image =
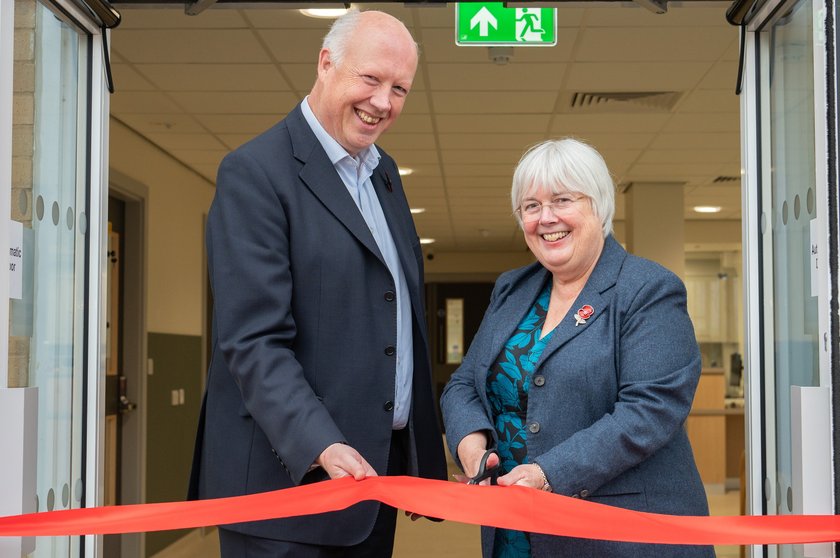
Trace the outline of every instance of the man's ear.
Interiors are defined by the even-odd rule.
[[[318,64],[317,68],[318,76],[321,77],[330,69],[333,67],[330,51],[327,49],[322,49],[319,53]]]

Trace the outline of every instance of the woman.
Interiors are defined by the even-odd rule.
[[[603,158],[592,147],[572,139],[544,141],[525,153],[514,172],[511,205],[537,263],[502,274],[495,285],[487,312],[465,358],[443,392],[442,403],[448,446],[467,476],[474,476],[487,449],[496,449],[486,465],[499,465],[498,485],[520,485],[640,511],[688,515],[708,515],[707,501],[684,426],[699,378],[702,361],[687,311],[685,289],[679,278],[658,264],[627,254],[611,235],[615,188]],[[714,557],[713,547],[636,544],[558,537],[482,527],[482,545],[484,557]]]

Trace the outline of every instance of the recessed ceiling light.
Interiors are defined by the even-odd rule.
[[[299,9],[300,13],[306,16],[314,18],[328,19],[333,18],[331,19],[337,18],[347,13],[348,9],[346,8],[313,8],[309,9]]]
[[[400,176],[406,176],[411,174],[415,171],[413,169],[404,167],[399,167],[398,170]]]
[[[693,209],[695,212],[702,213],[716,213],[720,212],[722,208],[719,206],[694,206]]]
[[[411,208],[410,211],[413,214],[418,214],[423,213],[427,210],[424,208]]]
[[[420,238],[420,244],[431,244],[435,242],[435,239],[431,238]]]

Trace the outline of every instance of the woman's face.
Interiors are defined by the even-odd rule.
[[[535,186],[526,195],[520,207],[520,213],[525,239],[529,248],[543,266],[553,273],[555,278],[565,281],[572,281],[589,275],[600,255],[604,244],[602,224],[595,212],[590,198],[576,192],[553,194],[550,188]],[[541,208],[537,207],[535,212],[535,204],[542,204]],[[527,210],[529,206],[533,213],[529,214]]]

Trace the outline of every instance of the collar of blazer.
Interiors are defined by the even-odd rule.
[[[378,246],[356,205],[320,143],[306,121],[298,104],[285,119],[290,136],[294,157],[303,164],[299,176],[301,180],[336,218],[340,222],[385,265],[384,259]],[[400,184],[398,172],[391,158],[380,149],[380,163],[371,176],[372,183],[389,226],[412,297],[419,291],[419,271],[414,258],[411,244],[413,229]],[[412,230],[407,232],[406,227]]]
[[[552,337],[542,353],[538,366],[555,351],[584,331],[593,323],[608,313],[610,297],[602,294],[615,285],[627,253],[615,240],[611,234],[605,240],[604,247],[595,268],[567,314],[558,325]],[[512,277],[509,294],[495,312],[498,317],[493,346],[496,351],[491,358],[498,356],[498,351],[505,344],[526,313],[531,307],[547,281],[550,280],[550,272],[537,262],[522,269],[519,277]],[[595,311],[583,324],[576,326],[575,312],[584,305],[590,305]]]

